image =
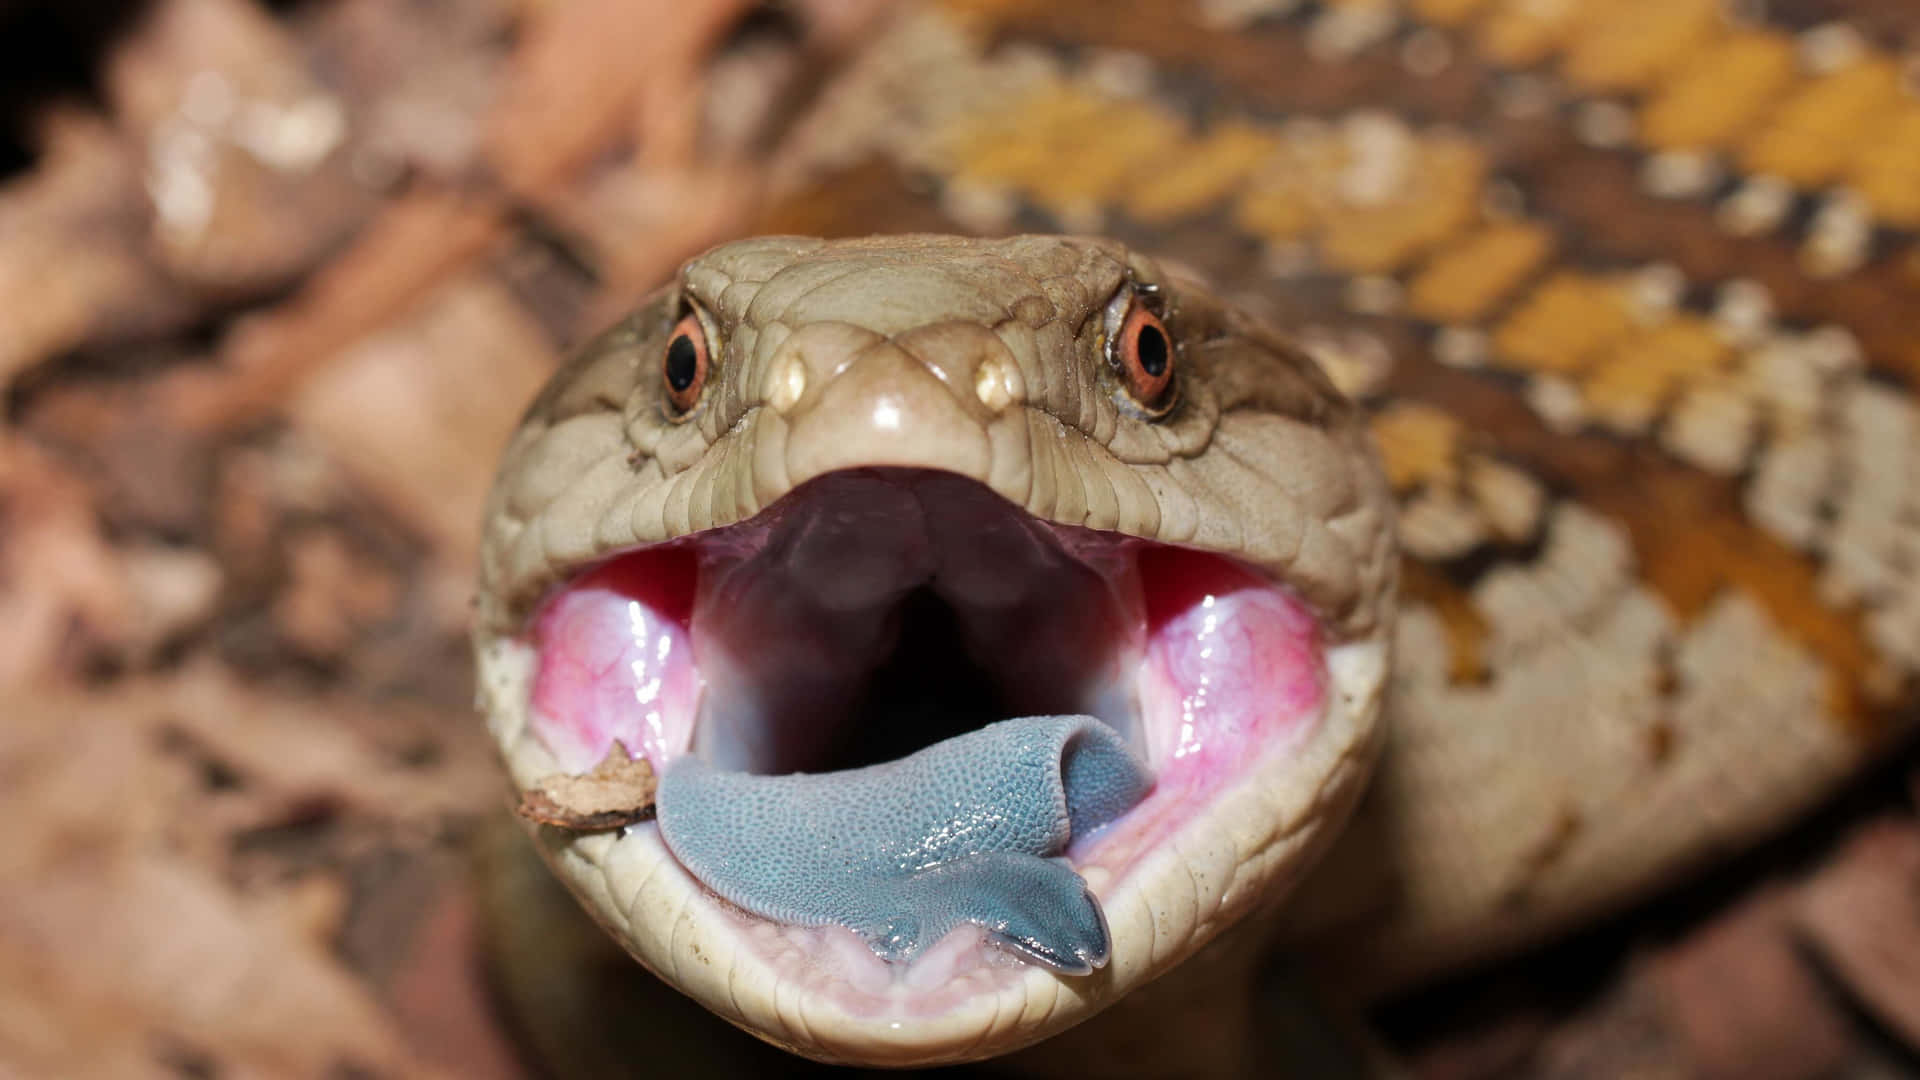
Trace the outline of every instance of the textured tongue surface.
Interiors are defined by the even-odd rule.
[[[689,755],[667,767],[656,798],[658,825],[669,849],[694,876],[729,902],[768,919],[802,925],[838,924],[853,929],[884,959],[904,963],[963,923],[976,924],[1041,964],[1081,975],[1105,964],[1109,945],[1104,916],[1082,878],[1058,860],[1070,840],[1112,820],[1142,800],[1153,781],[1116,732],[1087,715],[1010,719],[942,742],[894,762],[836,773],[766,776],[720,771]]]

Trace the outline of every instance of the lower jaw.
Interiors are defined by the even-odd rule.
[[[956,932],[906,968],[885,964],[848,930],[783,926],[748,914],[715,897],[675,861],[651,822],[616,832],[578,834],[540,829],[538,843],[551,867],[627,951],[648,970],[744,1030],[803,1056],[830,1063],[912,1066],[952,1064],[1008,1053],[1056,1034],[1184,960],[1223,930],[1287,892],[1357,799],[1369,766],[1388,653],[1381,642],[1368,641],[1329,648],[1326,658],[1333,692],[1300,722],[1298,739],[1255,761],[1198,807],[1154,795],[1126,818],[1126,829],[1111,829],[1069,853],[1105,909],[1114,942],[1109,965],[1087,977],[1067,977],[1014,959],[976,933]],[[498,639],[482,648],[483,698],[514,782],[524,789],[559,770],[557,761],[525,723],[534,659],[523,643]]]
[[[1209,678],[1241,667],[1172,671],[1208,654],[1203,648],[1157,657],[1150,639],[1126,665],[1122,691],[1142,715],[1141,748],[1159,781],[1147,799],[1111,826],[1076,842],[1066,854],[1106,910],[1115,946],[1111,965],[1089,976],[1063,977],[1013,958],[976,931],[956,931],[908,965],[883,962],[848,930],[780,925],[740,911],[712,895],[674,860],[651,823],[612,834],[548,838],[550,858],[642,963],[737,1023],[811,1057],[835,1060],[933,1063],[979,1056],[970,1049],[992,1042],[996,1053],[1040,1038],[1182,958],[1262,898],[1312,841],[1318,804],[1346,797],[1385,662],[1377,643],[1338,646],[1323,653],[1309,632],[1280,666],[1290,675],[1261,683],[1258,708],[1225,718],[1205,695]],[[531,709],[541,667],[528,642],[502,639],[482,654],[495,704],[489,715],[518,717],[497,731],[522,786],[555,771],[583,771],[605,746],[578,745],[575,728]],[[1081,541],[1093,558],[1140,557],[1139,541],[1088,540],[1056,528],[1064,548]],[[691,744],[691,728],[638,747],[660,768]],[[1250,602],[1295,605],[1283,592],[1265,587]],[[1196,594],[1193,633],[1206,616]],[[1274,616],[1311,623],[1301,610]]]
[[[1106,908],[1115,946],[1110,965],[1087,977],[1066,977],[1013,959],[977,934],[956,933],[904,970],[887,966],[844,929],[781,926],[746,914],[716,898],[677,864],[650,823],[618,833],[570,835],[544,829],[539,837],[544,855],[560,876],[641,965],[733,1023],[794,1053],[829,1063],[900,1066],[948,1065],[1012,1052],[1057,1034],[1186,959],[1220,932],[1289,889],[1362,788],[1385,653],[1378,643],[1330,649],[1336,684],[1354,687],[1353,693],[1333,695],[1297,745],[1256,764],[1200,811],[1156,821],[1168,835],[1121,866],[1109,837],[1072,857]],[[508,763],[523,787],[554,771],[553,758],[523,731],[509,742]],[[502,674],[526,661],[503,656]],[[1154,818],[1154,807],[1142,804],[1140,818]]]

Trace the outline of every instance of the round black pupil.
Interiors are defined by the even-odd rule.
[[[1167,371],[1170,357],[1170,345],[1164,333],[1156,326],[1149,324],[1142,327],[1137,336],[1136,348],[1141,368],[1148,376],[1157,379]]]
[[[692,385],[698,373],[698,349],[689,335],[683,333],[674,337],[667,348],[665,360],[665,377],[670,387],[677,392],[684,392]]]

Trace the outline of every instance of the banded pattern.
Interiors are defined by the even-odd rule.
[[[1585,136],[1601,145],[1631,145],[1666,157],[1649,162],[1649,181],[1665,194],[1702,193],[1730,170],[1749,178],[1726,207],[1740,229],[1767,229],[1783,221],[1789,195],[1839,189],[1823,243],[1810,251],[1809,271],[1830,274],[1843,269],[1864,223],[1900,228],[1920,227],[1920,104],[1912,93],[1920,72],[1913,59],[1877,46],[1852,24],[1831,23],[1798,30],[1767,24],[1755,15],[1763,5],[1730,5],[1718,0],[1556,0],[1348,0],[1327,5],[1314,30],[1330,49],[1349,48],[1393,33],[1405,21],[1444,33],[1500,69],[1551,69],[1577,94],[1594,96],[1579,118]],[[1268,3],[1215,14],[1217,22],[1230,22],[1294,5]]]

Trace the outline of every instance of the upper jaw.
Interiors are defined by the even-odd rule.
[[[680,290],[668,290],[582,352],[544,394],[509,447],[489,505],[477,616],[481,633],[512,633],[556,581],[610,553],[742,523],[820,475],[861,467],[923,468],[971,479],[1040,520],[1228,553],[1295,587],[1341,638],[1373,635],[1391,606],[1394,574],[1390,504],[1360,420],[1304,358],[1228,327],[1189,349],[1187,385],[1176,414],[1151,424],[1129,415],[1098,387],[1095,343],[1066,316],[1005,321],[990,328],[943,318],[893,335],[833,319],[781,331],[740,321],[726,351],[731,373],[698,412],[684,421],[667,418],[637,356],[654,351]],[[1194,298],[1192,322],[1231,321]]]

